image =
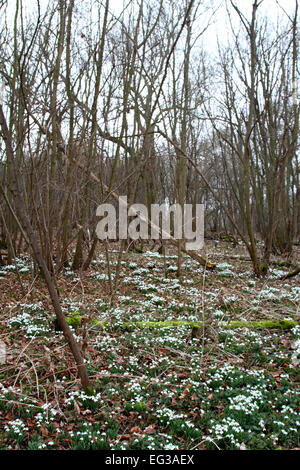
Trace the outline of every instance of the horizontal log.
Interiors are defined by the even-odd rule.
[[[107,328],[118,326],[121,328],[155,328],[178,327],[184,326],[194,328],[201,328],[204,323],[200,321],[190,321],[186,320],[178,321],[139,321],[135,322],[125,321],[117,325],[112,322],[106,321],[101,321],[97,319],[93,319],[90,324],[100,327]],[[293,320],[269,320],[247,321],[237,321],[223,322],[218,322],[218,327],[228,329],[244,328],[257,329],[291,329],[298,325],[298,322]],[[68,324],[75,327],[81,325],[83,317],[78,314],[74,315],[66,316]]]

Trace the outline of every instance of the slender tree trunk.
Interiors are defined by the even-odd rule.
[[[18,178],[18,174],[12,144],[11,138],[3,111],[2,105],[0,105],[0,124],[6,147],[6,153],[11,165],[12,173],[11,185],[10,189],[16,206],[18,216],[25,230],[34,255],[35,260],[39,267],[46,284],[58,322],[62,329],[65,338],[70,348],[78,368],[78,372],[83,388],[88,392],[92,392],[92,390],[83,358],[78,345],[75,340],[63,313],[60,304],[58,294],[44,258],[35,233],[28,216],[22,197],[22,192],[19,185]]]

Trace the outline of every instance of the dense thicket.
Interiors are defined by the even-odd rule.
[[[24,204],[49,270],[53,272],[53,265],[72,264],[74,269],[86,268],[92,259],[95,246],[96,207],[103,201],[111,201],[110,191],[127,196],[130,202],[144,202],[149,208],[152,203],[205,203],[206,231],[226,232],[246,242],[256,275],[267,270],[272,252],[291,252],[293,241],[299,241],[300,229],[299,142],[299,101],[296,88],[298,77],[298,57],[297,0],[289,13],[279,8],[277,25],[263,14],[263,3],[256,0],[248,12],[239,9],[239,2],[225,2],[230,32],[228,40],[220,41],[218,50],[212,51],[206,44],[208,32],[215,13],[213,3],[199,0],[177,3],[169,0],[128,2],[122,10],[116,10],[113,2],[62,0],[45,5],[37,0],[29,15],[22,1],[16,0],[14,8],[2,1],[1,19],[0,75],[2,84],[2,104],[12,142]],[[21,229],[12,192],[12,167],[2,138],[0,159],[1,205],[1,245],[7,247],[9,264],[26,244],[26,238]],[[257,248],[258,241],[264,243],[263,251]]]

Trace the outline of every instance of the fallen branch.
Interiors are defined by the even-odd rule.
[[[97,319],[93,319],[90,324],[100,327],[107,328],[115,326],[126,329],[129,328],[156,328],[179,327],[184,326],[194,328],[202,328],[204,322],[200,321],[190,321],[186,320],[178,321],[143,321],[131,322],[126,321],[116,325],[112,322],[106,321],[101,321]],[[261,329],[280,329],[284,330],[293,328],[298,325],[298,322],[293,320],[270,320],[248,321],[241,321],[238,320],[227,322],[222,321],[218,323],[219,328],[232,329],[240,328]],[[82,317],[79,313],[75,315],[70,315],[66,317],[67,322],[74,327],[80,326],[82,321]]]
[[[300,267],[298,266],[295,270],[285,275],[280,278],[281,280],[285,280],[293,277],[300,273]]]
[[[108,193],[108,196],[112,196],[119,204],[123,205],[127,209],[129,208],[129,204],[124,200],[115,192],[109,190],[109,187],[102,182],[100,180],[92,171],[87,170],[87,168],[74,159],[70,159],[64,154],[64,159],[69,162],[75,165],[79,168],[88,173],[91,179],[97,183],[102,184],[104,192]],[[140,217],[144,222],[149,224],[154,230],[161,234],[165,236],[168,241],[174,246],[178,247],[180,240],[177,240],[168,233],[152,222],[147,218],[142,218],[138,211],[134,210],[131,206],[131,211],[133,215]],[[186,254],[193,259],[203,266],[207,269],[214,269],[216,265],[207,261],[207,260],[198,254],[194,251],[190,250],[180,247],[182,252]]]

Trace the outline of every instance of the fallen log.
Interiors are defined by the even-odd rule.
[[[281,280],[285,280],[293,277],[300,273],[300,269],[299,265],[296,269],[289,273],[285,275],[280,278]]]
[[[90,323],[93,325],[104,328],[108,328],[114,326],[126,329],[131,328],[156,328],[179,327],[184,326],[194,328],[202,328],[204,322],[200,321],[190,321],[186,320],[178,321],[136,321],[138,322],[125,321],[117,324],[107,321],[102,321],[94,318]],[[256,329],[279,329],[284,330],[293,328],[298,325],[298,322],[293,320],[269,320],[247,321],[241,321],[238,320],[227,322],[221,321],[217,323],[220,328],[231,329],[243,328]],[[81,325],[83,318],[80,314],[76,313],[76,314],[67,316],[66,319],[69,325],[76,327]]]

